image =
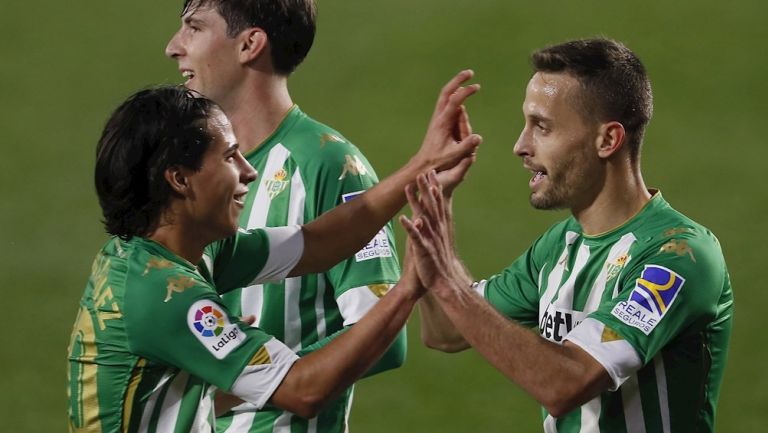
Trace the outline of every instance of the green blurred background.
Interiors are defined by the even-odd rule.
[[[485,136],[477,164],[456,197],[458,247],[475,276],[487,276],[503,268],[546,228],[565,214],[535,211],[527,203],[527,174],[511,151],[522,125],[521,104],[530,72],[527,57],[531,50],[566,39],[602,35],[625,41],[644,60],[654,84],[655,115],[647,135],[643,161],[646,183],[660,187],[671,204],[719,234],[730,269],[737,300],[736,324],[716,423],[720,432],[763,432],[768,421],[768,382],[764,308],[768,301],[759,269],[768,258],[766,227],[759,219],[768,213],[768,196],[763,170],[768,150],[764,130],[767,114],[768,80],[768,3],[760,1],[676,1],[610,2],[593,0],[549,2],[398,0],[382,1],[319,1],[319,31],[312,53],[291,80],[292,96],[305,112],[341,131],[364,151],[382,176],[395,170],[418,147],[439,86],[461,68],[473,67],[484,89],[469,104],[475,129]],[[0,432],[53,432],[65,430],[65,352],[78,301],[93,257],[105,238],[92,182],[94,148],[104,122],[113,108],[135,90],[151,84],[181,82],[175,63],[163,57],[164,44],[177,28],[180,2],[83,0],[72,2],[3,2],[0,13],[0,137],[4,153],[0,159],[0,283],[3,293],[2,365],[5,372],[0,397]],[[538,405],[472,351],[448,356],[420,346],[416,313],[410,323],[409,358],[404,368],[360,382],[351,421],[353,432],[541,432]]]

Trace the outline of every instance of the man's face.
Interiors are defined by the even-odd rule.
[[[167,56],[177,60],[180,72],[185,79],[185,86],[202,94],[220,105],[225,104],[238,82],[242,69],[238,59],[238,39],[227,37],[227,23],[215,8],[209,5],[204,5],[186,12],[181,19],[181,26],[168,43],[165,52]]]
[[[230,123],[224,114],[217,110],[217,114],[208,120],[208,130],[214,139],[204,155],[201,169],[188,175],[189,187],[191,192],[186,203],[186,212],[192,222],[205,236],[215,240],[233,235],[238,227],[238,220],[244,205],[245,196],[248,191],[247,184],[255,180],[257,173],[240,153]]]
[[[582,90],[577,79],[568,74],[537,72],[528,83],[523,109],[525,125],[514,147],[515,154],[523,158],[524,167],[530,170],[533,176],[529,182],[531,190],[530,202],[536,209],[572,209],[587,205],[600,189],[600,180],[603,175],[602,164],[597,154],[596,141],[599,123],[588,120],[576,98]]]

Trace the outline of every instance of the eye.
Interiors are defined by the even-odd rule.
[[[541,122],[537,122],[534,126],[537,130],[544,134],[548,133],[550,130],[546,125]]]

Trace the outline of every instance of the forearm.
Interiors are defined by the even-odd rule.
[[[299,359],[289,372],[272,397],[272,404],[305,417],[314,416],[324,404],[339,395],[370,369],[390,346],[404,325],[418,297],[412,291],[398,285],[379,301],[373,309],[348,330],[340,334],[327,345]]]
[[[389,222],[406,203],[404,191],[405,186],[414,181],[417,175],[432,169],[431,162],[414,158],[399,170],[357,197],[325,213],[315,220],[302,227],[305,250],[301,259],[288,276],[302,275],[308,273],[324,272],[343,259],[351,256],[365,246],[383,226]]]
[[[446,315],[434,297],[431,293],[426,293],[419,302],[419,308],[421,332],[421,338],[424,345],[430,348],[444,352],[451,353],[462,351],[470,347],[469,343],[465,339]]]
[[[446,290],[436,297],[437,303],[469,343],[496,368],[530,394],[554,416],[559,416],[584,403],[608,387],[608,376],[592,358],[576,346],[570,345],[560,346],[545,339],[530,330],[504,317],[472,290]]]

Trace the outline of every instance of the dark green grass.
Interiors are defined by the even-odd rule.
[[[522,123],[520,107],[529,72],[527,56],[534,48],[571,38],[604,35],[625,41],[646,63],[654,84],[656,111],[645,144],[643,164],[647,184],[660,187],[671,204],[717,232],[728,260],[737,300],[736,323],[717,421],[719,432],[760,432],[768,420],[765,323],[763,311],[768,301],[760,270],[768,256],[768,235],[762,220],[768,209],[768,192],[762,171],[768,152],[764,131],[768,96],[766,51],[768,6],[757,1],[534,2],[491,1],[454,2],[390,0],[392,1],[320,1],[319,33],[312,53],[292,79],[292,95],[305,111],[336,128],[360,146],[383,176],[398,167],[418,146],[438,89],[458,68],[473,67],[484,90],[469,104],[475,128],[486,137],[476,166],[458,194],[456,214],[459,249],[475,276],[487,276],[503,268],[546,228],[564,214],[533,211],[527,204],[527,175],[511,152]],[[49,4],[9,2],[0,14],[0,145],[0,276],[5,324],[0,352],[6,373],[0,407],[5,432],[65,431],[65,352],[76,307],[93,255],[105,238],[92,184],[93,153],[100,130],[110,111],[130,93],[148,84],[180,82],[175,64],[162,56],[164,44],[177,27],[179,2],[108,2],[90,0]],[[472,351],[451,356],[425,350],[418,341],[418,320],[411,321],[408,365],[401,369],[360,383],[351,422],[354,432],[500,432],[541,430],[537,405]]]

